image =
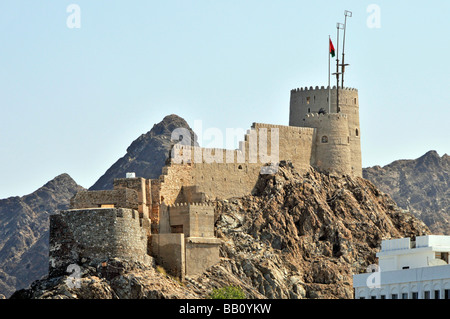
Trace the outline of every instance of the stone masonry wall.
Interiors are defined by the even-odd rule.
[[[220,240],[216,238],[195,238],[191,237],[186,239],[185,248],[185,253],[186,275],[188,276],[197,275],[203,273],[206,269],[220,261],[220,255],[219,251],[220,247]]]
[[[254,187],[262,168],[267,162],[283,160],[290,160],[298,170],[307,169],[311,163],[314,134],[314,128],[306,128],[254,123],[252,127],[247,133],[238,150],[208,149],[197,147],[175,145],[173,152],[181,159],[179,164],[172,159],[172,163],[163,168],[163,174],[160,178],[160,199],[169,205],[175,203],[180,195],[181,187],[197,186],[199,192],[205,193],[205,200],[225,199],[250,194]],[[278,131],[278,148],[272,148],[272,133]],[[261,144],[261,136],[266,136],[266,141]],[[278,156],[273,158],[274,152],[278,152]]]
[[[125,178],[115,179],[113,183],[114,189],[118,191],[125,189],[129,190],[133,190],[137,192],[137,209],[139,213],[142,223],[147,230],[147,234],[150,235],[151,233],[151,219],[150,221],[152,199],[151,190],[150,180],[149,180],[140,177],[136,178]],[[131,208],[135,209],[134,207]]]
[[[341,175],[342,174],[352,175],[351,154],[350,149],[348,124],[347,115],[339,113],[333,113],[331,114],[308,114],[306,117],[305,125],[316,128],[315,151],[315,157],[312,165],[321,170]]]
[[[302,127],[307,114],[314,113],[319,113],[320,109],[322,109],[328,113],[343,113],[348,115],[352,122],[354,117],[357,115],[359,121],[359,114],[355,114],[354,110],[359,108],[358,90],[353,88],[347,88],[339,89],[339,111],[337,110],[336,99],[336,87],[334,86],[330,91],[331,101],[330,110],[329,112],[328,99],[328,87],[321,86],[320,89],[317,85],[315,88],[311,87],[300,88],[291,90],[290,105],[289,126],[295,126]],[[348,111],[352,109],[352,113]]]
[[[165,234],[153,234],[152,236],[151,249],[152,253],[156,260],[157,264],[162,266],[171,274],[184,280],[186,270],[185,259],[185,239],[184,234],[180,233],[167,233]]]
[[[66,267],[71,264],[79,264],[82,259],[100,262],[109,258],[118,257],[144,262],[149,262],[150,258],[147,252],[147,237],[146,230],[140,226],[139,215],[136,210],[121,208],[99,208],[92,209],[66,210],[54,215],[50,216],[50,232],[49,265],[50,271],[64,272]]]
[[[122,178],[120,179],[115,179],[113,183],[115,189],[131,189],[136,191],[138,195],[137,199],[139,206],[139,211],[143,213],[148,219],[149,216],[148,207],[151,203],[151,188],[149,184],[149,180],[142,178]]]
[[[106,190],[94,191],[82,191],[77,193],[71,200],[71,208],[75,209],[100,207],[102,205],[113,205],[116,207],[138,209],[138,193],[134,190],[128,189],[123,188],[123,189]]]
[[[173,226],[182,226],[185,237],[214,237],[214,207],[203,203],[179,203],[168,206],[170,225]]]

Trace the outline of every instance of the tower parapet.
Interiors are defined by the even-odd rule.
[[[320,89],[317,85],[315,88],[311,87],[299,88],[291,90],[290,105],[290,109],[289,126],[303,126],[303,122],[307,113],[348,113],[349,108],[353,109],[359,109],[358,90],[354,88],[339,88],[339,110],[337,109],[336,102],[336,86],[333,86],[330,91],[331,101],[329,110],[329,87],[320,86]],[[355,114],[353,111],[352,115]]]

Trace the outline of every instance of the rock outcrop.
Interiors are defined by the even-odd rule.
[[[15,292],[10,299],[197,299],[199,296],[176,279],[157,271],[155,267],[137,262],[133,262],[122,259],[114,258],[104,263],[93,265],[88,263],[80,265],[79,269],[71,274],[63,275],[52,277],[47,277],[34,282],[29,289],[23,289]]]
[[[17,292],[15,298],[206,298],[214,288],[229,286],[240,286],[248,298],[353,298],[352,275],[366,270],[367,266],[376,262],[376,255],[382,239],[417,236],[431,233],[426,225],[411,214],[400,210],[390,196],[381,192],[370,182],[362,178],[346,176],[333,176],[321,173],[311,168],[305,175],[299,175],[290,162],[281,162],[277,172],[271,175],[260,175],[252,195],[216,202],[215,220],[217,236],[222,240],[221,261],[200,275],[188,277],[183,285],[174,285],[173,279],[165,280],[151,267],[123,261],[107,261],[113,276],[98,265],[81,265],[81,288],[70,290],[65,282],[67,276],[48,278],[34,283],[30,289]]]
[[[401,208],[408,210],[417,217],[424,221],[434,234],[450,235],[450,155],[444,154],[441,158],[436,151],[429,151],[418,159],[412,160],[399,160],[383,167],[377,166],[363,169],[363,176],[374,183],[379,189],[391,196]]]
[[[16,290],[27,286],[33,281],[47,274],[48,268],[48,259],[49,215],[61,209],[67,209],[71,198],[77,191],[84,190],[67,174],[61,174],[31,194],[21,197],[11,197],[0,201],[0,293],[8,297]]]
[[[149,179],[157,179],[162,173],[162,169],[169,157],[169,152],[176,141],[171,140],[173,130],[177,128],[186,128],[191,134],[191,141],[193,145],[198,146],[195,134],[184,119],[176,115],[172,114],[167,116],[159,123],[154,125],[152,129],[135,140],[127,149],[127,153],[110,167],[90,188],[90,190],[113,189],[113,182],[115,178],[124,178],[127,172],[135,172],[137,176]]]
[[[322,174],[312,169],[305,175],[299,175],[290,163],[281,163],[276,175],[261,175],[252,195],[218,203],[217,214],[217,233],[224,243],[221,250],[222,262],[211,269],[207,273],[195,279],[204,286],[211,287],[239,283],[246,291],[249,296],[256,298],[261,295],[270,298],[353,298],[352,275],[366,270],[367,266],[376,262],[376,254],[383,239],[405,237],[411,237],[430,233],[425,224],[411,214],[403,212],[388,195],[381,192],[370,182],[362,178],[346,176],[338,177]]]

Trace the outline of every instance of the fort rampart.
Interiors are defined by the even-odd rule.
[[[81,264],[84,259],[94,262],[101,262],[116,257],[148,263],[151,259],[147,250],[147,232],[141,225],[137,211],[129,208],[99,208],[95,209],[84,209],[63,211],[50,217],[50,230],[49,263],[50,272],[55,271],[64,271],[69,264]]]

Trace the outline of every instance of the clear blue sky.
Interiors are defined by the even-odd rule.
[[[436,150],[441,155],[450,151],[449,132],[450,105],[449,64],[450,42],[450,2],[445,0],[413,1],[356,0],[352,1],[181,0],[136,1],[76,0],[68,1],[1,0],[0,5],[0,95],[1,115],[0,138],[0,198],[28,194],[59,174],[68,173],[82,186],[89,187],[119,158],[125,154],[127,146],[140,135],[148,131],[167,114],[175,113],[186,119],[192,127],[195,120],[203,120],[203,128],[249,128],[253,122],[288,125],[290,90],[297,87],[327,85],[328,57],[328,34],[336,41],[336,22],[344,22],[344,9],[354,12],[347,25],[346,60],[349,64],[345,85],[359,89],[363,166],[384,165],[398,159],[417,158],[429,150]],[[80,7],[81,28],[67,27],[67,7],[73,3]],[[369,4],[376,4],[380,10],[379,27],[370,28],[366,20],[375,12],[367,12]]]

